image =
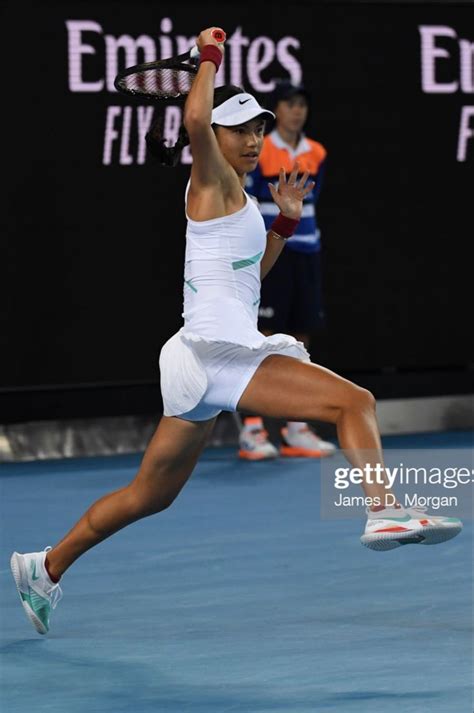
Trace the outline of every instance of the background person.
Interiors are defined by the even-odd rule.
[[[305,197],[302,217],[294,234],[287,242],[278,262],[262,283],[261,300],[259,308],[259,329],[266,335],[283,332],[291,334],[308,348],[311,334],[324,326],[321,274],[321,240],[316,218],[316,204],[320,193],[327,151],[321,144],[302,133],[309,115],[309,94],[303,86],[297,86],[288,81],[279,81],[273,96],[272,107],[276,117],[276,127],[265,137],[258,165],[247,179],[247,191],[257,198],[267,229],[276,217],[276,206],[272,198],[268,183],[277,184],[280,167],[284,167],[286,172],[291,172],[297,159],[302,171],[308,171],[315,184],[313,190]],[[279,450],[271,443],[260,416],[243,416],[243,424],[239,438],[239,457],[251,460],[274,458],[279,454],[291,457],[318,457],[332,454],[336,448],[332,443],[324,441],[310,429],[307,423],[290,421],[281,429],[282,443]]]

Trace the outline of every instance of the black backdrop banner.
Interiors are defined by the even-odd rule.
[[[187,149],[177,169],[158,168],[145,154],[144,136],[154,116],[154,104],[117,95],[112,80],[123,66],[186,51],[200,30],[213,24],[227,31],[226,56],[216,83],[239,83],[265,104],[277,77],[305,83],[313,98],[308,135],[322,142],[328,151],[327,173],[318,208],[323,240],[324,288],[328,319],[327,332],[313,339],[312,358],[336,370],[449,367],[473,362],[468,318],[471,272],[466,253],[473,236],[474,92],[473,64],[474,8],[462,5],[317,5],[273,2],[271,16],[265,5],[216,6],[204,3],[53,2],[27,7],[22,3],[7,3],[8,29],[2,43],[9,60],[8,76],[4,76],[4,142],[7,166],[6,210],[2,211],[4,310],[1,388],[69,384],[149,383],[158,380],[158,352],[165,341],[181,326],[184,242],[184,191],[192,158]],[[181,106],[169,106],[165,120],[168,138],[175,137],[181,120]]]

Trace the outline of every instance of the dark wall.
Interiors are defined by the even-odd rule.
[[[185,225],[182,200],[190,165],[183,164],[174,170],[158,167],[140,155],[138,118],[150,118],[153,105],[127,99],[107,89],[106,75],[115,76],[113,40],[127,34],[129,46],[139,35],[158,56],[176,53],[176,36],[191,37],[207,25],[222,25],[233,42],[227,49],[223,81],[237,78],[265,104],[273,77],[301,77],[315,99],[308,134],[322,142],[328,150],[328,167],[319,209],[324,249],[324,287],[328,318],[328,331],[313,338],[312,356],[335,370],[347,373],[426,369],[463,369],[473,361],[468,308],[470,301],[470,263],[467,256],[473,234],[474,137],[464,139],[465,153],[459,156],[460,121],[474,104],[472,71],[461,40],[474,42],[474,7],[431,4],[273,4],[271,17],[265,5],[216,6],[212,4],[51,2],[44,6],[7,3],[8,23],[16,31],[4,34],[3,49],[16,62],[9,80],[4,132],[8,182],[3,190],[7,208],[2,213],[2,282],[5,287],[1,387],[5,391],[71,385],[157,384],[159,348],[181,326],[182,270]],[[447,56],[436,59],[434,80],[443,87],[435,92],[423,91],[420,25],[449,28],[435,39],[436,51]],[[279,57],[259,71],[263,52],[279,53]],[[77,24],[67,27],[66,22],[96,23],[79,37]],[[241,73],[237,48],[238,31],[250,43],[241,49]],[[116,139],[105,129],[115,111]],[[123,49],[118,52],[118,68],[130,64]],[[100,91],[90,91],[93,82],[104,82]],[[172,28],[161,22],[170,17]]]

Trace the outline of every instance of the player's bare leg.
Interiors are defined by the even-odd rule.
[[[288,356],[272,355],[264,360],[254,375],[239,401],[238,408],[267,417],[280,418],[297,421],[321,421],[336,424],[339,443],[353,466],[363,467],[369,454],[373,465],[383,462],[380,437],[375,412],[375,400],[370,392],[355,385],[327,369],[318,365],[306,363]],[[384,484],[372,484],[364,483],[363,487],[366,494],[371,497],[380,496],[383,503],[388,492]]]
[[[211,432],[215,419],[202,422],[192,422],[173,417],[163,417],[160,422],[146,450],[139,470],[133,481],[126,486],[104,496],[93,504],[71,530],[47,555],[48,569],[53,576],[60,577],[73,562],[86,551],[122,528],[140,519],[162,511],[171,505],[190,476]]]
[[[371,393],[322,367],[285,356],[271,355],[263,361],[240,399],[238,407],[264,416],[302,421],[317,420],[334,423],[337,428],[339,443],[349,461],[364,472],[365,465],[384,467],[379,431],[375,413],[375,400]],[[383,482],[363,482],[362,487],[367,497],[378,504],[369,511],[365,532],[360,541],[369,548],[377,550],[389,550],[405,544],[436,544],[454,538],[462,529],[462,523],[458,518],[434,516],[422,513],[416,508],[400,508],[389,488],[385,473],[382,469]]]
[[[46,634],[49,630],[51,612],[63,596],[59,583],[59,578],[78,557],[92,547],[130,523],[163,510],[172,503],[190,476],[210,433],[215,419],[205,422],[191,422],[173,418],[163,417],[145,453],[138,473],[130,484],[101,498],[92,505],[67,535],[53,548],[47,547],[44,551],[22,554],[14,552],[11,558],[11,569],[23,607],[28,618],[39,634]]]

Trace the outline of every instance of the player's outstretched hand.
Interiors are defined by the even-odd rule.
[[[304,197],[314,188],[315,182],[311,181],[306,185],[310,173],[307,170],[298,181],[299,164],[296,160],[294,167],[287,180],[285,172],[283,168],[280,169],[278,186],[275,188],[274,184],[269,183],[269,188],[273,199],[284,216],[297,220],[301,218]]]

